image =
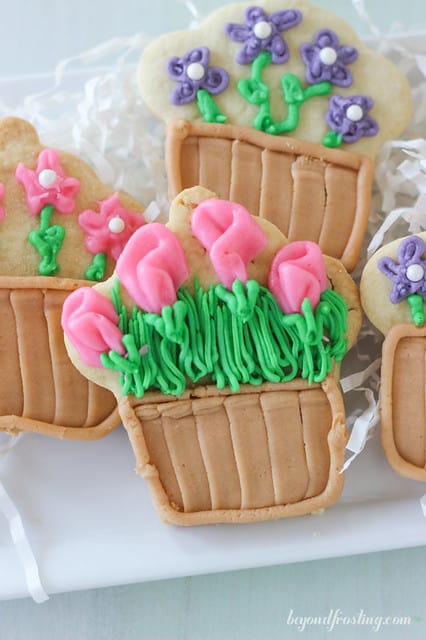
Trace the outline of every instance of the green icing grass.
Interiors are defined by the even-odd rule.
[[[308,299],[302,302],[302,314],[284,314],[270,291],[254,281],[248,281],[245,285],[236,279],[231,292],[220,285],[213,285],[207,290],[202,289],[196,281],[194,296],[182,287],[177,293],[177,300],[174,305],[164,307],[161,314],[147,313],[136,307],[129,313],[121,300],[118,280],[111,292],[111,299],[118,314],[125,356],[113,351],[100,355],[103,366],[120,372],[120,379],[123,393],[142,397],[147,389],[158,389],[167,394],[181,395],[188,384],[214,383],[219,389],[228,386],[234,392],[238,391],[242,382],[257,385],[266,382],[285,382],[301,376],[310,382],[321,382],[331,369],[333,360],[340,361],[346,353],[347,307],[343,297],[329,289],[324,291],[314,312]]]

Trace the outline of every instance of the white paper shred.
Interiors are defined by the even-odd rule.
[[[22,521],[19,511],[5,489],[4,485],[0,478],[0,511],[6,519],[9,529],[10,535],[20,562],[24,572],[28,592],[36,603],[42,603],[49,599],[49,597],[43,587],[40,578],[37,562],[33,552]],[[21,435],[15,436],[10,436],[0,432],[0,463],[10,450],[19,442]]]
[[[426,494],[420,499],[420,503],[423,514],[426,518]]]

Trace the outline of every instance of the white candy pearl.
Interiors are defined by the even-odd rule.
[[[319,56],[320,60],[323,64],[331,66],[332,65],[336,62],[337,58],[337,54],[335,50],[331,47],[325,47],[320,50]]]
[[[272,28],[270,24],[268,22],[264,21],[259,21],[261,22],[256,23],[253,30],[255,35],[258,39],[264,39],[268,38],[271,34],[272,32]]]
[[[48,189],[53,187],[57,179],[57,174],[54,170],[48,169],[43,169],[38,176],[38,182],[43,188]]]
[[[122,232],[123,231],[125,227],[125,223],[123,219],[119,217],[115,217],[110,220],[108,224],[109,230],[113,233],[117,234]]]
[[[364,114],[362,108],[358,105],[354,104],[350,106],[349,106],[347,110],[346,111],[346,117],[350,120],[354,122],[358,122],[359,121],[363,118]]]
[[[198,81],[202,79],[203,78],[205,74],[205,70],[202,64],[200,63],[195,62],[188,65],[186,73],[189,78],[190,79],[194,81]]]
[[[406,276],[409,281],[414,282],[418,282],[422,280],[424,276],[424,269],[421,265],[417,264],[413,264],[408,266],[406,270]]]

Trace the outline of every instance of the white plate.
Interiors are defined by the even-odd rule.
[[[145,483],[134,472],[133,454],[125,432],[121,427],[105,439],[95,442],[65,442],[34,435],[26,435],[0,464],[0,477],[23,517],[24,524],[39,564],[41,577],[46,590],[51,593],[285,563],[421,545],[426,544],[426,522],[420,507],[420,498],[426,491],[425,485],[398,477],[386,463],[377,434],[347,472],[344,494],[338,503],[321,515],[242,526],[219,525],[190,528],[179,528],[162,524],[153,510]],[[0,516],[0,598],[5,599],[28,595],[22,571],[5,523]],[[0,97],[10,105],[18,104],[25,94],[47,88],[51,82],[50,75],[0,81]],[[409,39],[413,48],[425,43],[423,37]],[[81,75],[70,77],[71,83],[81,81]]]

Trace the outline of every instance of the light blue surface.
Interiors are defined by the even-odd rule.
[[[426,547],[347,558],[152,583],[55,596],[46,604],[38,606],[28,600],[0,603],[0,640],[105,640],[168,639],[205,640],[302,638],[367,638],[371,637],[420,639],[426,637],[426,588],[425,583]],[[3,0],[0,76],[52,70],[59,59],[73,55],[114,35],[128,35],[140,30],[154,34],[187,25],[188,15],[181,2],[168,0],[129,0],[125,3],[100,0],[54,3],[49,0],[17,0],[7,3]],[[365,4],[374,23],[385,31],[398,22],[401,29],[426,27],[426,6],[418,0],[367,0]],[[388,616],[411,617],[411,625],[382,627],[377,633],[367,625],[349,626],[341,623],[330,632],[322,625],[308,627],[302,632],[287,623],[291,611],[298,616],[326,617],[339,610],[345,616]],[[369,33],[368,27],[357,17],[350,0],[317,0],[319,4],[347,18],[363,36]],[[212,0],[198,0],[197,5],[204,14],[222,3]]]
[[[390,640],[423,640],[426,636],[426,618],[424,572],[426,549],[413,549],[332,560],[174,580],[55,596],[46,604],[38,606],[28,600],[0,603],[0,637],[4,640],[207,640],[281,640],[285,638],[356,640],[375,637]],[[329,618],[329,623],[307,625],[302,632],[288,621],[297,618]],[[401,624],[385,625],[380,619],[399,617]],[[364,623],[356,625],[347,623],[354,616]],[[332,622],[336,617],[340,621],[332,628]]]

